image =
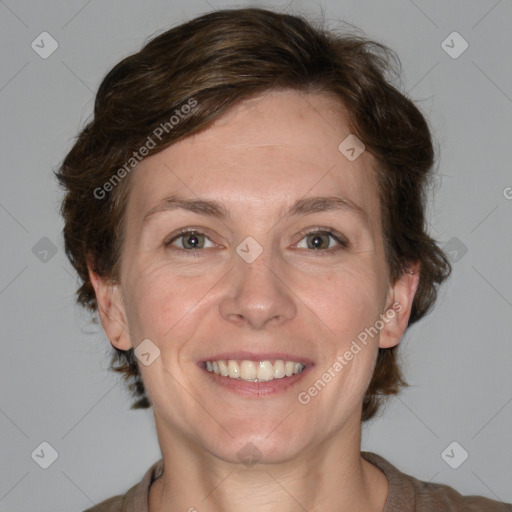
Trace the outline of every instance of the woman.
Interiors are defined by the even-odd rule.
[[[111,367],[122,373],[137,401],[133,407],[153,407],[162,457],[126,495],[113,497],[89,511],[355,511],[512,510],[512,506],[480,497],[464,497],[448,486],[423,482],[402,473],[380,456],[361,451],[361,425],[376,414],[383,397],[396,393],[404,382],[396,360],[396,349],[406,328],[423,317],[435,302],[438,287],[451,272],[447,258],[426,232],[424,194],[432,171],[433,151],[428,125],[417,108],[385,80],[393,54],[381,45],[355,36],[336,36],[315,28],[302,18],[259,9],[240,9],[209,13],[160,35],[111,70],[98,90],[94,115],[63,162],[57,176],[67,193],[62,206],[66,251],[82,280],[77,302],[98,313],[115,352]]]

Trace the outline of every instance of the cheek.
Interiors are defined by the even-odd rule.
[[[219,307],[218,302],[227,291],[229,276],[223,281],[223,272],[214,272],[191,276],[185,276],[167,263],[130,264],[130,271],[124,276],[126,301],[129,330],[134,346],[147,337],[162,349],[172,345],[174,353],[193,336],[197,328],[206,322],[216,322],[217,315],[214,309]],[[345,351],[360,332],[374,324],[381,312],[379,299],[383,281],[379,276],[379,268],[372,259],[372,254],[368,252],[329,271],[318,271],[318,264],[307,269],[295,269],[291,267],[282,270],[281,276],[287,284],[282,290],[289,300],[296,302],[299,317],[292,320],[296,323],[306,321],[315,327],[318,342],[322,344],[325,350],[326,361]]]
[[[131,336],[135,338],[135,345],[138,339],[148,338],[161,347],[169,340],[177,341],[187,339],[192,335],[194,328],[194,312],[198,308],[213,285],[208,276],[197,279],[178,276],[170,270],[168,266],[161,265],[147,268],[134,275],[127,277],[129,302],[127,313]]]
[[[304,300],[323,322],[331,336],[341,348],[351,342],[360,332],[374,324],[382,310],[381,295],[384,296],[382,285],[377,273],[369,267],[363,268],[339,269],[319,279],[306,280],[303,295]]]
[[[322,352],[325,356],[319,366],[320,384],[313,383],[313,392],[319,394],[325,384],[326,392],[322,392],[322,399],[317,401],[316,407],[326,407],[333,412],[332,428],[336,427],[336,421],[349,410],[357,408],[371,380],[378,350],[379,331],[374,327],[382,311],[376,284],[377,275],[367,271],[366,273],[348,272],[338,273],[329,280],[328,293],[320,293],[310,294],[311,304],[316,304],[316,313],[329,328],[328,334],[321,339]]]

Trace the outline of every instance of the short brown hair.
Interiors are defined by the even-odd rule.
[[[66,191],[61,210],[65,223],[63,232],[66,252],[82,283],[77,292],[77,302],[94,312],[98,307],[88,272],[88,261],[97,274],[114,282],[118,279],[118,268],[123,242],[123,221],[128,196],[129,170],[126,166],[137,150],[147,144],[148,138],[159,125],[169,128],[146,154],[151,155],[188,136],[205,129],[230,108],[251,97],[273,89],[288,89],[309,93],[324,93],[335,96],[348,111],[350,131],[360,139],[378,164],[375,170],[382,215],[382,225],[390,280],[393,284],[413,261],[420,261],[419,285],[413,302],[409,325],[423,317],[436,301],[438,285],[452,272],[448,258],[427,233],[425,214],[427,188],[433,174],[434,150],[427,122],[414,103],[391,84],[386,74],[400,75],[398,57],[388,47],[359,35],[339,34],[314,25],[305,18],[258,8],[245,8],[215,11],[175,27],[150,40],[141,50],[116,64],[102,82],[96,96],[93,119],[87,123],[56,173],[57,178]],[[396,360],[396,347],[379,350],[373,377],[364,398],[361,420],[366,421],[375,415],[382,399],[398,392],[401,385],[407,385]],[[131,408],[144,408],[150,406],[132,349],[125,351],[113,347],[111,369],[122,373],[135,401]],[[169,122],[192,97],[198,106],[174,124]]]

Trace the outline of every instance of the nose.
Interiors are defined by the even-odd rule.
[[[287,282],[284,273],[265,256],[266,250],[252,263],[248,263],[241,258],[235,258],[235,263],[233,271],[229,273],[229,279],[227,289],[219,305],[220,314],[225,320],[240,326],[259,330],[271,325],[278,325],[290,320],[296,315],[297,309],[293,292]]]

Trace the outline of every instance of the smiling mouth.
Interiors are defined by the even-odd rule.
[[[276,359],[272,361],[270,360],[257,361],[245,360],[228,360],[206,361],[202,365],[209,373],[214,373],[220,376],[248,382],[266,382],[274,380],[286,378],[303,372],[307,365],[300,362]]]

